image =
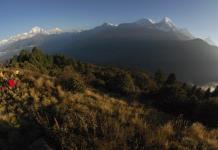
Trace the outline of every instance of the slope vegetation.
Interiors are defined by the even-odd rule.
[[[62,56],[52,56],[44,55],[39,49],[35,48],[30,52],[23,50],[19,56],[15,56],[8,65],[1,68],[4,76],[4,80],[13,79],[16,81],[16,88],[10,88],[6,85],[1,85],[6,88],[0,92],[1,96],[0,103],[0,148],[5,149],[38,149],[125,149],[212,149],[218,149],[218,130],[216,127],[216,111],[215,98],[216,93],[204,93],[199,89],[194,90],[195,86],[189,90],[189,86],[176,81],[175,75],[171,74],[166,80],[159,71],[154,78],[142,72],[135,74],[131,71],[82,63]],[[204,113],[211,104],[214,120],[206,120],[208,114]],[[192,118],[191,113],[196,115],[195,110],[205,115],[203,118]],[[189,99],[186,92],[193,90]],[[192,109],[186,109],[194,102]],[[178,107],[177,112],[173,112],[174,107]],[[201,100],[199,92],[203,95]],[[195,120],[202,122],[202,123],[195,122]],[[182,118],[183,114],[187,118]]]

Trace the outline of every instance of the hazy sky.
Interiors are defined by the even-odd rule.
[[[180,27],[185,27],[191,31],[194,35],[202,37],[209,37],[218,43],[218,0],[0,0],[0,39],[2,39],[15,34],[29,31],[34,26],[39,26],[46,29],[57,27],[64,29],[83,28],[89,28],[103,23],[104,22],[110,22],[116,24],[123,22],[129,22],[144,18],[150,18],[156,21],[158,21],[165,16],[169,17]]]

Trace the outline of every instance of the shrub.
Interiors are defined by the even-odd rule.
[[[106,83],[108,85],[106,85],[110,90],[114,92],[123,94],[127,95],[130,94],[130,95],[134,93],[135,91],[135,86],[132,78],[130,74],[126,72],[121,72],[117,74],[113,77]]]
[[[59,79],[60,81],[60,83],[64,90],[75,92],[83,92],[85,90],[85,86],[83,82],[80,80],[76,79],[72,77],[70,78],[63,78]]]
[[[166,78],[164,72],[161,70],[157,70],[159,71],[155,72],[154,79],[160,87],[161,85],[162,87],[162,85],[166,80]]]
[[[168,79],[167,77],[166,84],[167,84],[171,85],[176,83],[176,77],[174,73],[170,73],[172,74],[169,74]]]

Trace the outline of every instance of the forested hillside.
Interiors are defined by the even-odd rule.
[[[61,55],[46,55],[39,48],[34,48],[31,52],[23,50],[18,56],[14,56],[8,63],[2,66],[0,80],[1,81],[0,116],[1,121],[0,126],[0,148],[5,149],[41,149],[145,149],[218,149],[218,102],[218,87],[214,92],[210,92],[209,89],[205,92],[196,86],[193,86],[177,81],[175,74],[166,74],[159,69],[154,76],[144,72],[133,70],[128,70],[107,66],[98,66],[93,64],[83,63],[66,57]],[[14,80],[14,85],[9,83]]]

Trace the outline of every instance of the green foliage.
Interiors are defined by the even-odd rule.
[[[158,70],[153,77],[143,72],[126,70],[113,67],[98,66],[69,59],[61,55],[56,55],[52,56],[46,55],[38,48],[35,48],[31,51],[21,51],[19,55],[12,58],[9,65],[11,67],[16,67],[23,73],[17,77],[23,83],[15,90],[5,92],[0,92],[1,99],[0,104],[0,130],[0,147],[3,149],[16,149],[18,146],[22,149],[131,149],[218,149],[217,135],[218,131],[217,126],[218,107],[217,102],[217,89],[211,94],[208,89],[206,92],[196,86],[193,86],[177,81],[175,74],[169,74],[167,79],[162,71]],[[209,127],[213,127],[213,130],[207,130],[204,126],[199,123],[193,123],[192,122],[200,122]],[[181,119],[175,119],[179,116],[184,116],[188,121]],[[9,77],[11,72],[9,67],[7,75]],[[124,101],[126,99],[128,103]]]
[[[65,90],[75,92],[83,92],[85,90],[85,86],[83,82],[80,80],[76,79],[72,77],[70,78],[66,78],[68,79],[62,78],[60,78],[60,84],[64,89]]]
[[[168,78],[167,76],[166,84],[172,85],[173,84],[176,82],[176,75],[174,73],[170,73],[172,74],[169,74]]]
[[[68,59],[63,55],[54,55],[53,58],[53,63],[57,66],[61,68],[63,68],[68,65],[71,65],[75,63],[74,60],[70,59]]]
[[[58,82],[65,90],[75,92],[83,92],[85,89],[85,84],[82,80],[82,79],[78,73],[76,72],[72,66],[65,66],[63,70],[58,79],[59,82]]]
[[[135,91],[135,86],[133,80],[131,76],[128,72],[121,72],[117,74],[113,77],[106,83],[108,88],[113,91],[117,93],[126,94],[128,95],[129,93],[130,95],[133,94]]]
[[[139,90],[140,92],[144,92],[148,93],[157,89],[157,83],[153,80],[146,74],[142,72],[133,72],[132,75],[135,85],[138,91]]]
[[[61,72],[60,68],[61,69],[68,65],[74,65],[74,60],[70,59],[68,59],[62,55],[58,55],[50,56],[43,53],[41,49],[34,47],[31,52],[26,50],[22,50],[18,56],[14,56],[10,61],[10,66],[15,67],[20,67],[24,69],[34,70],[34,71],[36,70],[42,73],[56,75],[60,72]]]
[[[218,86],[216,86],[216,87],[212,94],[213,97],[218,97]]]
[[[159,70],[155,73],[154,78],[155,80],[160,87],[166,80],[165,73],[161,70]]]

